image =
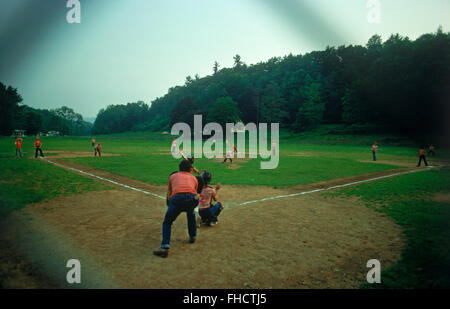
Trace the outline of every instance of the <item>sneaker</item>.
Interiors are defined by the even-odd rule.
[[[189,243],[192,243],[190,244],[195,243],[196,238],[194,237],[190,237],[189,239]]]
[[[166,258],[168,256],[169,250],[169,249],[158,248],[160,249],[153,251],[153,254],[157,256],[159,256],[163,258]]]

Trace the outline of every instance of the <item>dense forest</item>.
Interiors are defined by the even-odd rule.
[[[11,135],[15,129],[20,130],[25,130],[25,135],[35,135],[41,133],[46,133],[50,131],[56,131],[63,135],[89,135],[91,132],[92,124],[85,122],[80,114],[75,113],[73,109],[64,106],[60,108],[52,110],[40,109],[35,109],[25,105],[20,105],[22,98],[15,88],[10,86],[6,87],[3,83],[0,82],[0,135]]]
[[[372,131],[381,128],[393,133],[406,133],[410,135],[446,135],[449,131],[448,116],[450,112],[450,35],[439,28],[436,33],[422,35],[414,41],[395,33],[383,42],[379,35],[374,35],[365,46],[349,46],[329,47],[322,51],[316,51],[301,55],[290,55],[272,58],[265,62],[248,65],[236,54],[232,68],[221,68],[216,61],[212,67],[212,74],[202,78],[197,75],[187,77],[184,85],[170,88],[167,94],[152,101],[149,105],[141,101],[124,105],[110,105],[100,110],[93,126],[85,121],[73,109],[66,107],[53,110],[38,110],[21,104],[22,99],[16,89],[0,84],[0,135],[10,135],[13,129],[25,129],[29,135],[54,130],[66,135],[87,135],[91,133],[98,134],[118,133],[128,131],[166,131],[176,122],[192,123],[194,114],[201,114],[207,122],[221,123],[242,121],[246,123],[279,122],[281,127],[294,132],[308,131],[322,124],[337,124],[350,128],[365,128]]]
[[[442,134],[450,111],[450,35],[440,28],[436,33],[423,35],[414,41],[396,34],[390,36],[384,43],[379,35],[374,35],[365,46],[351,46],[328,47],[322,51],[316,51],[302,55],[289,55],[282,58],[277,57],[252,65],[246,65],[239,55],[235,55],[233,68],[221,68],[217,61],[213,66],[211,75],[201,78],[197,75],[187,77],[184,85],[170,88],[167,94],[154,100],[150,105],[140,102],[123,105],[111,105],[99,112],[93,128],[94,133],[151,130],[157,131],[168,130],[172,124],[180,121],[192,123],[194,114],[202,114],[207,121],[233,122],[240,118],[243,122],[279,122],[281,127],[298,132],[312,129],[321,124],[340,124],[351,127],[386,127],[391,132],[414,134]]]

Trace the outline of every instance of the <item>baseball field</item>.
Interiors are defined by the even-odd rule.
[[[219,199],[225,204],[217,226],[199,226],[197,241],[192,245],[188,241],[186,217],[183,213],[173,224],[170,256],[164,260],[151,253],[160,246],[161,227],[166,207],[165,197],[169,173],[177,170],[179,161],[172,157],[170,151],[172,136],[160,133],[128,133],[95,137],[103,146],[103,157],[95,157],[89,137],[41,137],[45,158],[35,159],[32,136],[23,140],[24,159],[16,160],[13,138],[0,138],[0,286],[8,288],[178,288],[273,289],[328,288],[407,288],[450,287],[450,184],[449,153],[438,149],[435,157],[427,157],[430,167],[417,167],[417,147],[412,143],[397,140],[387,136],[345,136],[300,138],[282,134],[279,145],[280,160],[277,170],[259,169],[260,159],[236,159],[231,163],[216,159],[196,158],[196,169],[206,169],[212,173],[212,184],[222,183]],[[66,283],[67,263],[72,258],[81,262],[81,284],[74,286]],[[381,284],[367,284],[367,260],[378,259],[382,267]],[[374,140],[379,142],[378,161],[373,162],[370,147]]]

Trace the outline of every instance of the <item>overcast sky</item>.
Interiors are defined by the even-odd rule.
[[[81,0],[81,24],[69,24],[66,20],[66,0],[0,0],[0,82],[17,88],[27,105],[37,108],[53,109],[65,105],[86,117],[95,117],[100,109],[110,104],[123,104],[140,100],[150,103],[156,98],[164,95],[170,87],[184,84],[186,76],[198,74],[202,77],[211,74],[214,61],[218,61],[221,67],[232,67],[234,55],[239,54],[245,63],[254,64],[276,56],[295,55],[332,46],[355,44],[364,45],[373,34],[380,34],[385,41],[393,32],[415,39],[422,34],[435,32],[440,24],[445,32],[450,31],[450,0],[379,0],[381,7],[381,23],[369,23],[367,17],[369,9],[365,0]]]

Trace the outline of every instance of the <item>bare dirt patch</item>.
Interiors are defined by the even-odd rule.
[[[96,287],[95,283],[104,281],[97,278],[107,278],[110,285],[127,288],[357,288],[365,280],[367,259],[378,258],[385,268],[398,259],[403,245],[402,230],[388,218],[364,206],[356,200],[325,198],[318,194],[258,203],[240,207],[226,208],[221,216],[219,226],[199,228],[197,243],[188,245],[185,214],[181,214],[173,226],[170,256],[166,260],[153,256],[151,252],[159,246],[161,239],[161,226],[166,206],[163,200],[124,189],[116,189],[111,191],[85,193],[77,196],[59,197],[49,202],[30,205],[16,214],[22,220],[11,220],[9,225],[4,227],[4,234],[24,240],[21,244],[28,243],[26,251],[42,255],[38,249],[44,243],[58,247],[65,246],[64,250],[50,250],[59,253],[61,259],[83,255],[83,263],[91,271],[84,271],[84,278],[93,282],[89,287]],[[221,198],[227,204],[229,198],[255,195],[255,187],[223,187]],[[29,229],[21,229],[28,219],[33,223],[34,235],[52,235],[61,242],[50,241],[47,236],[32,241],[20,235],[22,230],[29,234]]]
[[[56,159],[67,158],[86,157],[94,157],[94,151],[90,152],[86,152],[68,151],[47,151],[43,154],[45,155],[45,153],[54,154],[49,158]],[[103,153],[102,151],[102,156],[106,157],[113,156],[120,156],[119,154]]]
[[[409,161],[405,161],[387,160],[379,160],[375,161],[371,160],[358,160],[358,162],[365,163],[380,164],[384,164],[396,166],[408,167],[412,168],[416,166],[417,164],[417,162]]]
[[[433,196],[432,199],[437,202],[441,203],[445,203],[450,204],[450,193],[448,192],[444,193],[438,193]]]

